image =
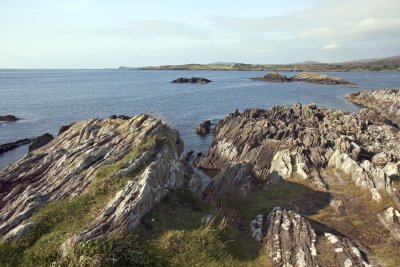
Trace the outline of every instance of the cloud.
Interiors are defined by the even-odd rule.
[[[325,50],[333,50],[337,48],[338,46],[338,44],[334,43],[330,44],[329,44],[323,47],[322,49]]]

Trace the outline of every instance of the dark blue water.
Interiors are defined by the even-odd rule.
[[[211,141],[211,136],[203,138],[195,135],[195,126],[208,118],[215,122],[237,109],[242,110],[253,107],[266,108],[279,104],[308,103],[315,103],[319,105],[349,111],[357,111],[358,107],[346,101],[344,97],[347,92],[361,90],[369,88],[400,87],[400,72],[344,73],[330,73],[358,84],[358,88],[300,83],[269,83],[249,80],[248,78],[262,76],[265,72],[199,71],[143,71],[121,70],[0,70],[0,114],[12,114],[24,119],[14,123],[7,123],[0,126],[0,144],[24,138],[37,136],[47,132],[56,134],[60,126],[74,121],[98,117],[107,117],[113,114],[133,115],[146,112],[162,118],[178,129],[185,143],[185,149],[206,150]],[[207,85],[187,84],[171,84],[170,81],[179,77],[191,77],[194,76],[204,77],[215,81]],[[23,156],[28,151],[26,146],[0,156],[0,168],[1,168]],[[296,75],[292,72],[286,76]]]

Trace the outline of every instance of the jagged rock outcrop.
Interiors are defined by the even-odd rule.
[[[320,84],[328,84],[332,85],[339,84],[350,84],[350,82],[344,79],[339,77],[331,76],[319,73],[306,72],[302,72],[291,78],[292,81],[303,82],[313,83]]]
[[[211,121],[209,120],[207,120],[203,122],[198,125],[196,129],[196,133],[203,136],[208,134],[209,132],[210,134],[211,128]]]
[[[399,241],[400,241],[400,212],[392,207],[390,207],[381,213],[377,215],[379,220],[384,227],[391,233],[393,237]]]
[[[232,163],[222,170],[220,174],[215,177],[203,191],[203,198],[208,202],[216,202],[224,198],[245,198],[249,194],[261,188],[261,183],[253,172],[251,164],[245,163]]]
[[[320,259],[319,255],[330,254],[334,255],[335,263],[329,262],[338,266],[342,266],[346,267],[355,266],[371,266],[365,252],[360,250],[356,244],[347,238],[339,237],[330,233],[326,233],[318,235],[310,223],[299,214],[292,211],[276,207],[267,215],[257,215],[257,218],[250,225],[253,237],[257,240],[261,241],[273,263],[279,266],[309,267],[316,266],[324,266],[324,262]],[[317,243],[325,243],[322,252]]]
[[[287,78],[285,75],[275,72],[267,74],[265,76],[257,78],[249,78],[252,80],[262,81],[273,82],[291,82],[291,79]]]
[[[13,115],[1,115],[0,117],[0,121],[5,122],[14,122],[20,119]]]
[[[369,109],[374,111],[375,115],[371,113],[369,119],[375,119],[380,116],[390,120],[397,125],[400,126],[400,89],[380,89],[378,90],[373,90],[363,91],[355,93],[350,93],[346,95],[347,99],[354,103],[365,107]]]
[[[176,131],[160,120],[151,117],[147,115],[138,115],[128,120],[116,119],[96,119],[74,123],[71,127],[47,145],[32,152],[17,162],[0,171],[0,238],[1,242],[12,239],[41,223],[31,218],[45,205],[54,201],[71,201],[90,190],[95,190],[95,184],[101,181],[122,183],[122,187],[105,202],[104,207],[93,221],[86,227],[73,236],[65,236],[66,241],[63,247],[66,250],[72,248],[75,243],[105,236],[111,233],[121,232],[133,229],[139,222],[143,215],[147,212],[171,190],[181,186],[184,181],[185,169],[179,158],[183,148],[183,143]]]
[[[192,77],[190,78],[179,78],[175,80],[174,80],[170,83],[191,83],[202,84],[206,84],[212,82],[212,81],[205,78]]]
[[[362,120],[358,114],[337,111],[332,109],[318,108],[314,105],[303,105],[297,104],[291,107],[285,106],[276,106],[268,110],[254,109],[247,110],[241,113],[232,113],[217,124],[214,130],[214,140],[207,153],[194,163],[201,168],[221,170],[233,162],[246,162],[253,165],[256,175],[268,183],[276,183],[280,180],[299,179],[309,181],[321,188],[327,187],[320,170],[327,168],[336,168],[347,175],[356,185],[370,190],[375,200],[381,199],[379,190],[385,190],[390,194],[395,195],[399,193],[391,187],[391,179],[398,176],[398,163],[400,159],[400,133],[398,128],[382,123]],[[387,155],[382,160],[381,153]]]
[[[21,146],[30,144],[29,147],[29,152],[30,152],[41,147],[45,145],[54,139],[54,137],[50,134],[47,133],[43,135],[38,137],[32,138],[27,138],[15,141],[15,142],[8,143],[2,144],[0,146],[0,155],[4,153],[15,149]]]

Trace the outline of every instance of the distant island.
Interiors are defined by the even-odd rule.
[[[137,68],[125,67],[125,66],[118,68],[128,70],[132,69],[139,70],[219,70],[242,71],[333,71],[337,72],[346,71],[400,71],[400,55],[391,57],[357,60],[335,63],[323,63],[312,61],[308,61],[299,63],[287,64],[253,64],[235,63],[231,62],[227,63],[221,62],[206,64],[194,64],[174,65],[152,66]]]

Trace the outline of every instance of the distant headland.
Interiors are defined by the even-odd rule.
[[[242,71],[333,71],[337,72],[346,71],[400,71],[400,55],[390,57],[370,59],[357,60],[334,63],[323,63],[312,61],[308,61],[299,63],[285,64],[249,64],[229,62],[225,63],[221,62],[206,64],[195,64],[173,65],[152,66],[135,68],[122,66],[118,69],[127,70],[133,69],[138,70],[217,70]]]

